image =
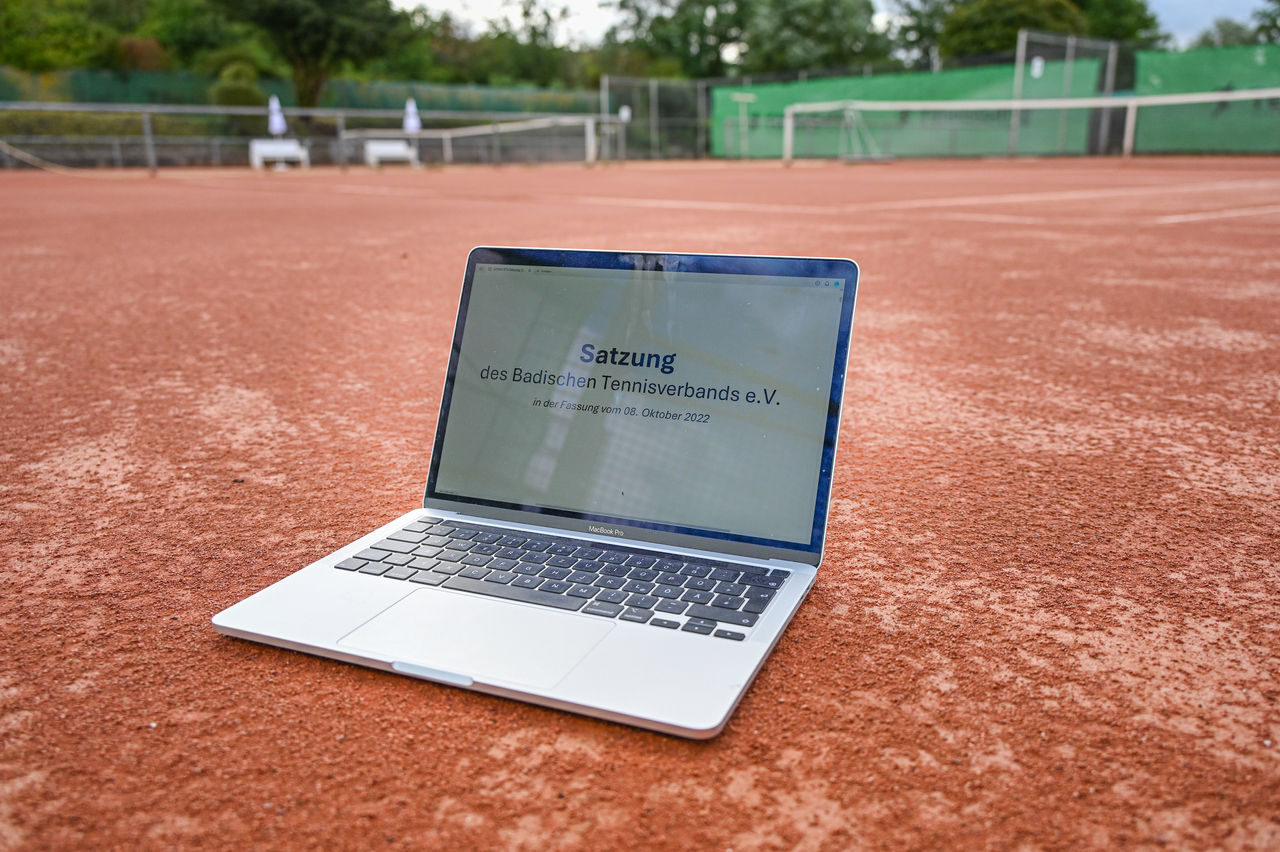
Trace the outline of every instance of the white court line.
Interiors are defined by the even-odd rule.
[[[923,210],[970,206],[1091,200],[1154,195],[1228,191],[1271,190],[1280,188],[1280,180],[1224,180],[1171,185],[1161,184],[1124,187],[996,194],[828,205],[772,204],[592,195],[555,197],[560,201],[622,207],[720,212],[745,212],[831,215],[884,210]]]
[[[1049,221],[1045,218],[1013,215],[956,212],[942,215],[942,218],[958,221],[1003,224],[1023,224],[1036,225],[1045,224]]]
[[[750,212],[768,214],[804,214],[828,216],[885,210],[924,210],[971,206],[1092,200],[1135,196],[1225,191],[1269,190],[1280,188],[1280,180],[1225,180],[1169,185],[1154,185],[1058,191],[1029,192],[827,205],[783,204],[589,195],[553,196],[547,199],[561,202],[635,208],[721,212]],[[330,185],[299,183],[288,187],[306,192],[331,192],[339,194],[430,199],[440,201],[503,203],[510,200],[499,197],[443,197],[432,187],[392,187],[350,183]],[[1265,215],[1277,208],[1249,208],[1205,214],[1183,214],[1193,218],[1167,216],[1152,220],[1156,224],[1170,224],[1202,218],[1228,218],[1232,216]],[[237,181],[235,186],[219,182],[205,182],[198,178],[184,183],[222,189],[254,189],[262,191],[278,191],[279,187],[272,187],[268,181]],[[1044,224],[1046,220],[1034,217],[997,216],[984,221],[1032,224]]]
[[[1112,188],[1012,193],[993,195],[963,196],[951,198],[922,199],[845,205],[841,209],[846,212],[886,209],[923,209],[978,205],[1033,202],[1088,200],[1149,195],[1204,192],[1228,190],[1267,190],[1280,188],[1280,180],[1228,180],[1169,185],[1150,185]]]
[[[170,179],[186,186],[237,191],[258,191],[279,194],[339,194],[372,196],[438,198],[438,193],[430,189],[415,189],[399,187],[382,187],[358,184],[337,184],[327,185],[310,182],[290,182],[286,179],[274,182],[270,177],[244,179],[240,178],[216,179],[179,177]]]
[[[596,196],[574,195],[553,197],[556,201],[639,208],[726,212],[797,213],[809,213],[821,215],[830,215],[840,212],[841,207],[829,205],[800,205],[728,202],[613,196]]]
[[[1280,205],[1271,205],[1258,207],[1236,208],[1195,213],[1169,215],[1158,217],[1151,220],[1153,224],[1164,225],[1220,219],[1235,218],[1280,213]]]

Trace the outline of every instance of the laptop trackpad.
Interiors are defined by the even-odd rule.
[[[467,686],[467,679],[483,682],[503,681],[546,688],[556,685],[613,627],[613,622],[441,590],[418,590],[343,638],[339,645],[368,652],[407,665],[400,668],[407,673],[431,676],[413,669],[419,667],[450,676],[432,678]]]

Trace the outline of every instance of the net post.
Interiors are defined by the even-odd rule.
[[[152,126],[151,113],[145,110],[142,114],[142,118],[144,141],[144,147],[148,171],[151,177],[155,177],[157,172],[157,161]]]
[[[1020,28],[1018,32],[1013,85],[1013,99],[1015,103],[1022,98],[1024,66],[1025,62],[1028,31],[1024,28]],[[1020,113],[1016,106],[1012,109],[1009,135],[1008,152],[1010,156],[1016,155],[1018,144]]]
[[[445,134],[442,138],[442,155],[443,159],[446,164],[452,164],[453,160],[452,139],[452,135]]]
[[[783,125],[783,164],[789,167],[792,163],[794,147],[795,111],[791,105],[784,108]]]
[[[585,147],[585,159],[587,164],[594,164],[597,160],[597,140],[595,119],[588,117],[584,121]]]
[[[1126,158],[1131,157],[1133,153],[1136,129],[1136,121],[1138,104],[1136,100],[1130,99],[1126,105],[1126,109],[1124,130],[1122,155]]]

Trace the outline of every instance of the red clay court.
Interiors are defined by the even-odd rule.
[[[4,390],[0,731],[0,848],[273,847],[488,849],[1228,848],[1280,848],[1280,159],[905,162],[882,165],[731,163],[252,173],[245,171],[0,175],[0,386]],[[721,737],[700,744],[224,638],[209,625],[211,614],[420,503],[464,258],[476,243],[852,256],[863,270],[827,554],[816,586]]]

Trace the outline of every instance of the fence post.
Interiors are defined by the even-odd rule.
[[[150,176],[156,176],[157,170],[157,163],[152,128],[151,113],[143,111],[142,116],[144,142],[144,146],[147,165]]]
[[[338,136],[337,157],[339,166],[342,171],[346,171],[347,167],[346,144],[346,134],[345,113],[339,112],[336,118],[337,136]]]
[[[1066,44],[1066,52],[1063,73],[1062,98],[1070,97],[1072,91],[1072,81],[1071,77],[1073,69],[1076,43],[1076,37],[1068,34]],[[1067,110],[1059,110],[1058,154],[1064,153],[1067,133]],[[1083,153],[1088,153],[1086,140],[1086,149]]]
[[[1022,96],[1024,67],[1026,54],[1027,38],[1027,29],[1019,29],[1017,41],[1013,89],[1013,99],[1016,103]],[[1020,112],[1015,106],[1012,111],[1009,135],[1008,153],[1012,156],[1017,154],[1020,116]]]
[[[1127,102],[1124,129],[1122,155],[1127,158],[1132,156],[1134,147],[1136,131],[1137,101],[1132,99]]]
[[[738,159],[749,158],[749,131],[748,104],[753,103],[758,99],[754,93],[734,92],[729,97],[739,105],[739,124]]]
[[[659,92],[657,78],[650,77],[650,159],[658,159],[660,149],[658,136],[660,127],[658,98]]]
[[[790,107],[784,108],[783,129],[783,164],[787,166],[791,166],[794,153],[794,145],[795,113]]]
[[[697,112],[696,117],[697,126],[696,131],[696,158],[709,157],[709,141],[707,137],[707,106],[706,102],[708,91],[706,80],[699,80],[696,84]]]
[[[1118,56],[1118,42],[1112,41],[1108,48],[1104,85],[1104,93],[1111,96],[1114,92],[1116,68]],[[1111,113],[1111,108],[1102,109],[1100,132],[1099,153],[1105,155],[1109,153],[1109,144]]]
[[[584,123],[586,163],[593,164],[597,161],[596,128],[594,119],[588,117]]]

